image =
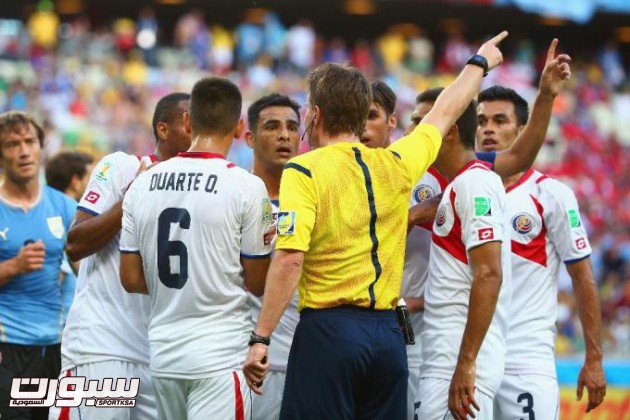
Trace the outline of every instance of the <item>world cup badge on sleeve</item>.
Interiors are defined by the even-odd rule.
[[[278,213],[277,232],[278,236],[289,236],[295,234],[296,211],[282,211]]]

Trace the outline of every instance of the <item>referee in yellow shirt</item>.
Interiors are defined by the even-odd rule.
[[[359,142],[372,100],[370,83],[358,70],[333,64],[325,64],[313,70],[307,80],[307,132],[313,151],[292,159],[285,165],[280,188],[280,210],[278,214],[276,251],[268,273],[263,305],[257,326],[250,339],[250,351],[243,369],[250,388],[260,395],[268,367],[267,354],[271,334],[293,294],[298,281],[300,319],[291,348],[280,419],[404,419],[406,415],[407,369],[404,338],[397,323],[394,310],[400,291],[407,226],[408,198],[412,188],[437,156],[442,139],[478,91],[483,75],[503,60],[497,45],[508,33],[503,32],[484,44],[451,86],[444,90],[431,111],[412,133],[385,149],[370,149]]]

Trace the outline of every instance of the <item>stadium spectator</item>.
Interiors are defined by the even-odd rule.
[[[62,193],[40,183],[39,174],[44,143],[44,132],[40,125],[28,114],[16,111],[0,114],[0,161],[6,174],[0,186],[0,353],[2,360],[0,367],[0,415],[3,419],[18,418],[48,419],[48,408],[9,407],[13,378],[44,378],[55,379],[60,373],[60,357],[61,323],[63,315],[59,278],[67,232],[75,212],[76,203]],[[23,391],[35,391],[31,387],[27,385]]]

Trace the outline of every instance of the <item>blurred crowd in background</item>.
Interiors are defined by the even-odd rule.
[[[26,21],[0,19],[0,111],[19,109],[34,113],[45,126],[48,157],[63,149],[80,149],[99,157],[117,149],[140,155],[152,152],[155,143],[150,124],[156,100],[172,91],[189,91],[196,80],[211,73],[227,77],[239,85],[245,97],[243,115],[250,103],[273,90],[288,94],[301,104],[305,103],[304,76],[310,67],[323,62],[349,62],[371,78],[379,78],[391,86],[397,94],[398,138],[407,126],[416,94],[426,88],[448,84],[483,40],[467,38],[466,33],[456,26],[450,28],[439,42],[434,42],[416,25],[405,24],[386,28],[377,39],[324,38],[306,18],[287,26],[272,12],[252,8],[235,28],[210,23],[201,10],[193,10],[180,16],[172,33],[164,33],[151,8],[142,9],[136,19],[117,18],[102,26],[92,26],[89,18],[81,16],[62,22],[50,3],[44,1]],[[604,324],[604,345],[608,354],[630,355],[630,176],[630,76],[625,70],[622,56],[613,41],[574,62],[571,85],[557,100],[546,144],[535,167],[569,184],[577,194],[594,249],[593,262],[601,296]],[[516,39],[503,64],[484,81],[485,86],[499,84],[511,87],[532,101],[547,45],[535,45],[531,39]],[[560,281],[557,352],[562,355],[579,353],[584,347],[570,281],[565,274]],[[243,139],[236,140],[228,158],[246,169],[251,167],[252,154]]]

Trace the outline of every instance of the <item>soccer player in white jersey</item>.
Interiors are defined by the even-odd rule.
[[[270,240],[266,236],[272,225],[272,212],[265,185],[261,179],[225,160],[233,140],[243,133],[244,121],[240,119],[242,100],[240,91],[232,82],[221,78],[205,78],[197,82],[192,89],[189,112],[184,114],[184,124],[192,139],[190,150],[140,175],[127,192],[123,205],[123,230],[121,240],[121,282],[128,292],[149,294],[151,305],[149,336],[151,355],[151,372],[155,389],[159,419],[249,419],[251,400],[246,395],[247,385],[241,370],[241,365],[247,353],[249,336],[253,328],[247,292],[262,295],[271,252]]]
[[[581,222],[577,200],[569,187],[530,168],[524,173],[502,179],[508,193],[509,230],[512,238],[512,302],[510,306],[505,373],[500,389],[495,398],[496,419],[525,418],[543,420],[557,419],[559,415],[559,396],[554,357],[557,305],[557,283],[559,267],[564,263],[572,280],[585,339],[586,355],[584,364],[579,376],[577,395],[581,400],[584,385],[588,391],[587,413],[598,406],[604,399],[606,384],[602,364],[603,356],[600,341],[600,307],[590,262],[591,249],[585,229]],[[495,86],[479,94],[477,148],[486,151],[503,150],[511,144],[528,120],[528,106],[526,101],[510,88]]]
[[[434,165],[449,182],[443,193],[433,226],[428,279],[425,292],[424,325],[421,333],[422,347],[422,363],[420,374],[418,417],[427,420],[442,420],[450,414],[457,419],[464,419],[473,412],[478,419],[493,419],[492,400],[502,378],[507,328],[506,312],[510,293],[510,243],[507,228],[505,193],[499,177],[491,171],[489,164],[476,160],[474,150],[476,123],[475,103],[471,102],[444,139]],[[429,112],[442,90],[438,88],[422,92],[420,99],[422,117]]]
[[[407,346],[407,352],[409,371],[408,396],[408,418],[412,420],[416,416],[419,405],[418,387],[419,389],[422,342],[420,335],[423,323],[424,293],[428,271],[429,254],[433,221],[439,202],[439,197],[448,182],[433,166],[420,180],[414,188],[410,199],[409,232],[407,240],[401,293],[411,313],[411,322],[416,336],[415,345]],[[542,73],[538,92],[532,110],[532,117],[525,127],[520,131],[516,141],[505,150],[478,154],[478,159],[493,163],[493,170],[503,176],[510,176],[527,169],[533,162],[544,141],[554,101],[566,78],[562,73],[555,70],[561,66],[568,66],[569,57],[565,55],[555,56],[556,39],[551,46],[554,50],[548,58]],[[376,80],[372,84],[373,102],[370,108],[365,130],[360,140],[369,147],[386,147],[390,145],[391,132],[397,125],[395,109],[396,103],[395,93],[385,83]],[[410,132],[421,120],[419,103],[411,115],[411,125],[407,128],[406,133]]]
[[[153,121],[153,127],[157,143],[154,155],[142,158],[118,152],[106,156],[99,162],[94,170],[78,207],[74,222],[68,234],[67,254],[72,261],[83,259],[77,281],[76,295],[67,320],[62,339],[62,376],[83,376],[90,380],[101,380],[105,378],[140,378],[140,389],[135,408],[110,408],[82,406],[71,410],[71,418],[128,419],[154,419],[156,415],[155,400],[148,367],[149,361],[149,350],[147,334],[149,307],[148,297],[127,294],[119,283],[119,241],[122,216],[122,201],[126,190],[142,166],[147,166],[157,160],[165,160],[190,147],[190,136],[183,130],[183,114],[187,108],[189,95],[185,93],[173,93],[161,99],[156,106]],[[63,411],[51,409],[50,419],[66,418]]]
[[[272,93],[257,100],[248,108],[248,120],[249,130],[246,134],[246,141],[254,151],[253,174],[263,180],[271,200],[274,228],[277,221],[278,201],[281,175],[285,165],[289,159],[297,155],[299,143],[299,128],[300,122],[299,105],[289,97],[276,93]],[[299,318],[297,310],[297,292],[279,321],[278,326],[272,334],[269,349],[270,370],[264,382],[263,395],[252,394],[252,420],[274,420],[279,418],[290,347]],[[257,322],[262,304],[262,298],[250,294],[252,306],[252,320]]]

